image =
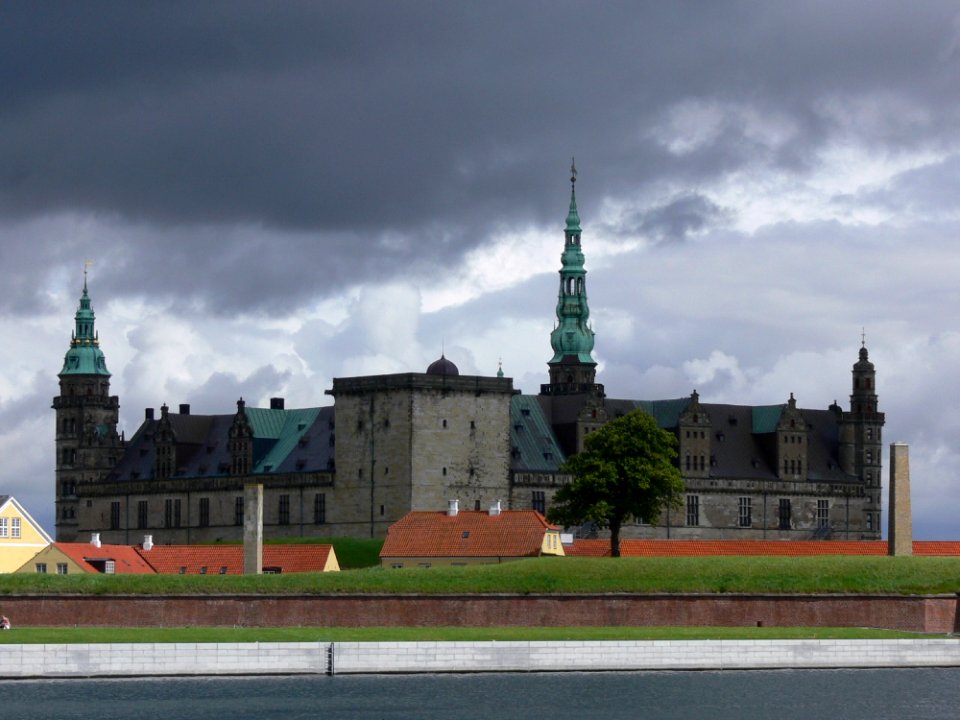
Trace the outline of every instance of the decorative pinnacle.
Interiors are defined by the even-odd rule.
[[[862,327],[861,338],[861,346],[865,348],[865,328]]]
[[[575,158],[572,157],[571,162],[571,185],[575,185],[577,175],[577,171],[575,165]]]

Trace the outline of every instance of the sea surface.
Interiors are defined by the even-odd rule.
[[[216,720],[320,718],[326,720],[380,718],[429,720],[436,718],[571,720],[633,718],[672,718],[722,720],[730,718],[770,719],[915,720],[954,720],[960,716],[960,669],[887,669],[875,670],[730,671],[703,672],[519,673],[513,674],[188,678],[0,681],[0,712],[7,718],[108,720],[133,718],[147,720]]]

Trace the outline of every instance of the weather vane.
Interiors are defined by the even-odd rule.
[[[571,182],[572,184],[576,182],[577,172],[575,165],[575,158],[572,157],[571,162]]]

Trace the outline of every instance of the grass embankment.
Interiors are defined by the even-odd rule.
[[[423,593],[427,594],[524,593],[796,593],[934,594],[960,592],[960,558],[902,557],[713,557],[699,558],[539,558],[496,565],[393,570],[376,567],[337,573],[250,576],[106,575],[0,575],[0,594],[51,593],[132,594],[309,593]]]
[[[890,630],[858,628],[791,628],[715,627],[559,627],[428,628],[416,627],[317,628],[95,628],[80,627],[76,628],[19,628],[0,634],[0,644],[155,643],[272,642],[392,642],[415,641],[550,641],[655,640],[740,640],[829,639],[890,639],[927,637],[931,636]]]

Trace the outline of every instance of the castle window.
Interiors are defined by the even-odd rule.
[[[448,423],[446,419],[443,419],[442,422],[442,428],[446,429],[448,425]]]
[[[817,527],[821,529],[828,528],[829,526],[829,501],[825,499],[819,499],[817,502],[817,512],[816,516],[817,520]]]
[[[687,495],[686,500],[686,526],[698,526],[700,517],[699,512],[699,495]]]
[[[531,505],[533,510],[545,515],[546,508],[545,495],[545,491],[534,490],[532,493]]]
[[[385,515],[385,506],[381,504],[380,507],[380,515],[383,516]]]
[[[866,512],[867,530],[869,531],[873,531],[873,514],[869,512],[867,514]]]
[[[118,501],[111,502],[110,517],[110,530],[116,530],[120,529],[120,502]]]
[[[181,525],[181,499],[165,499],[164,526],[167,528],[179,528]]]
[[[750,497],[740,497],[738,502],[739,508],[739,516],[738,518],[740,527],[752,527],[752,501]]]
[[[791,515],[792,511],[791,504],[791,500],[787,498],[780,498],[778,505],[778,511],[779,529],[784,530],[789,530],[791,527]]]
[[[442,469],[442,475],[445,476],[447,475],[447,469],[448,468],[444,467]]]
[[[243,496],[235,496],[235,509],[234,526],[242,526],[244,523],[244,500]]]
[[[205,497],[199,499],[199,516],[198,523],[200,527],[208,527],[210,524],[210,499]]]
[[[290,498],[289,494],[283,494],[279,496],[278,519],[278,523],[282,525],[286,525],[290,524]]]
[[[138,500],[137,517],[137,529],[146,529],[148,526],[148,500]]]
[[[314,524],[326,524],[326,499],[324,493],[317,493],[314,498]]]

